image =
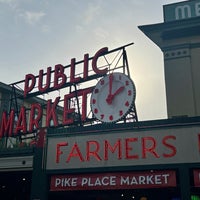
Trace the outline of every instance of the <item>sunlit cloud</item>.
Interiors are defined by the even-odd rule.
[[[15,0],[0,0],[0,3],[4,3],[9,4],[17,1]]]
[[[78,33],[84,32],[82,31],[84,30],[83,27],[80,25],[76,25],[75,28]]]
[[[144,5],[145,3],[145,1],[137,0],[135,0],[131,2],[132,4],[137,5]]]
[[[3,4],[7,4],[11,9],[15,10],[17,7],[17,3],[18,5],[17,0],[0,0],[0,3]]]
[[[37,12],[29,11],[25,11],[25,12],[20,14],[21,18],[22,16],[26,22],[31,25],[35,24],[41,20],[41,18],[42,18],[46,15],[45,13],[41,11]]]
[[[50,26],[46,25],[43,25],[41,29],[43,33],[47,33],[50,32],[50,28],[51,30]]]
[[[0,4],[4,4],[9,6],[13,12],[14,16],[16,21],[20,18],[24,20],[24,21],[30,25],[32,25],[38,23],[46,14],[44,12],[40,11],[28,11],[23,8],[25,3],[28,3],[28,0],[27,1],[11,0],[0,0]]]
[[[99,27],[95,29],[94,32],[94,33],[98,38],[103,39],[107,38],[109,35],[108,31],[107,31],[104,29],[100,27]]]
[[[99,8],[101,8],[99,4],[89,4],[87,10],[85,11],[84,20],[86,24],[88,24],[92,22],[96,17],[97,16],[99,15],[101,9]]]

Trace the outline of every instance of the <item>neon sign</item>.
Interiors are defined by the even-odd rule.
[[[102,134],[97,130],[93,130],[91,134],[88,134],[88,131],[82,131],[77,135],[54,137],[48,137],[47,160],[47,170],[51,170],[56,169],[56,170],[69,169],[102,167],[127,166],[152,165],[163,164],[191,163],[195,163],[199,162],[199,152],[198,135],[199,137],[198,129],[195,127],[185,129],[185,127],[181,128],[171,128],[163,130],[159,129],[145,130],[140,130],[138,131],[134,130],[126,131],[122,129],[116,132],[112,129],[106,131],[106,134]],[[193,141],[193,146],[188,146],[188,141]],[[187,145],[187,153],[183,150]],[[126,128],[125,124],[124,128]]]
[[[72,125],[76,119],[73,117],[77,111],[77,107],[70,104],[73,99],[81,99],[79,118],[80,123],[85,122],[88,115],[88,102],[87,100],[94,87],[94,83],[92,83],[83,88],[77,89],[79,90],[65,92],[62,99],[60,96],[54,97],[56,99],[49,99],[45,101],[45,105],[38,103],[32,103],[29,108],[22,106],[16,110],[14,108],[10,109],[9,114],[6,110],[2,114],[0,128],[0,138],[5,137],[10,137],[31,133],[35,130],[46,127],[46,128],[51,127],[65,126]],[[45,72],[42,68],[37,75],[29,74],[25,75],[25,80],[17,82],[23,84],[23,95],[19,98],[25,99],[52,92],[78,85],[78,84],[83,83],[100,78],[108,73],[111,69],[109,64],[102,66],[98,64],[100,58],[113,52],[121,50],[124,52],[125,47],[131,45],[132,43],[110,51],[109,52],[107,47],[102,48],[96,52],[93,57],[89,57],[89,54],[85,54],[83,60],[78,62],[73,58],[68,66],[64,66],[60,64],[55,65],[54,68],[48,67]],[[60,113],[57,112],[61,100],[63,104],[60,108]]]
[[[50,191],[63,191],[88,190],[109,190],[122,189],[151,188],[155,188],[176,187],[176,171],[165,171],[142,172],[122,172],[110,173],[90,174],[86,174],[82,175],[78,174],[72,175],[53,175],[51,178]]]
[[[165,5],[164,6],[164,18],[165,22],[180,20],[193,18],[198,17],[200,16],[200,1],[198,0],[194,0],[192,1],[184,1],[182,2]]]
[[[37,87],[38,91],[40,94],[60,89],[64,87],[68,84],[73,84],[78,83],[82,80],[87,80],[89,75],[88,74],[89,53],[84,55],[83,66],[83,77],[75,77],[76,66],[76,62],[75,57],[71,59],[70,69],[70,73],[69,77],[65,74],[65,70],[64,66],[60,64],[56,65],[55,66],[54,70],[52,71],[51,67],[48,67],[47,69],[46,75],[42,69],[41,71],[40,69],[38,77],[33,75],[34,74],[28,74],[25,76],[24,93],[24,97],[27,97],[29,93],[33,90],[33,88]],[[97,65],[97,61],[99,57],[108,53],[108,49],[109,48],[105,47],[96,52],[96,53],[92,59],[92,68],[93,72],[97,74],[102,75],[106,74],[108,70],[107,68],[101,69],[99,69]],[[52,87],[50,86],[52,81],[52,74],[53,76],[53,85]],[[44,80],[45,74],[46,76],[46,82],[44,85]],[[36,81],[38,81],[38,82],[36,86]],[[44,87],[42,86],[45,85]]]
[[[157,152],[157,143],[156,138],[152,137],[140,137],[142,138],[134,137],[121,139],[117,139],[117,141],[113,144],[108,140],[104,140],[102,145],[98,140],[89,140],[84,143],[82,141],[81,145],[76,142],[72,144],[68,144],[68,142],[61,142],[56,144],[56,163],[59,164],[61,159],[59,159],[65,155],[64,161],[65,159],[66,164],[75,159],[79,160],[79,162],[90,162],[91,159],[98,161],[105,161],[112,158],[108,157],[112,152],[112,157],[114,153],[118,160],[124,159],[126,160],[141,159],[139,158],[146,159],[149,153],[153,158],[168,158],[172,157],[176,155],[176,147],[169,142],[177,140],[175,136],[168,135],[163,137],[161,142],[163,148],[166,148],[166,152],[161,153]],[[135,152],[133,146],[138,143],[142,144],[140,152]],[[81,150],[81,148],[84,144],[85,148],[85,151]]]

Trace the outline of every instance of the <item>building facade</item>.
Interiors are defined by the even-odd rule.
[[[198,66],[200,49],[199,42],[200,18],[199,20],[200,0],[193,0],[164,6],[164,22],[159,24],[140,26],[139,28],[153,41],[160,47],[164,54],[165,73],[168,119],[147,121],[138,121],[136,109],[134,104],[135,92],[129,73],[126,51],[124,46],[110,51],[106,48],[102,48],[91,58],[85,53],[83,61],[77,62],[73,61],[69,66],[55,66],[54,70],[48,68],[46,73],[40,71],[38,76],[28,74],[26,77],[24,91],[18,91],[10,85],[1,84],[1,124],[0,178],[0,195],[2,199],[23,200],[46,200],[69,199],[106,200],[110,199],[123,200],[200,200],[200,138],[199,95],[198,91],[199,85],[199,71]],[[123,66],[111,68],[97,66],[97,60],[110,55],[117,50],[122,50]],[[46,101],[36,96],[45,92],[62,89],[68,90],[63,99],[63,107],[58,104],[60,97]],[[77,85],[98,79],[96,86],[89,88],[76,88]],[[83,64],[83,73],[76,76],[75,69],[77,64]],[[69,70],[70,77],[68,82],[63,70]],[[54,74],[54,82],[51,88],[50,75]],[[42,85],[44,75],[47,84]],[[88,98],[91,108],[86,107]],[[14,118],[13,108],[18,115]],[[34,86],[38,79],[38,86]],[[36,88],[35,92],[28,93]],[[94,74],[88,74],[93,70]],[[6,109],[8,114],[4,114]]]
[[[179,3],[166,5],[164,7],[164,23],[155,24],[151,25],[139,26],[140,30],[141,30],[162,50],[164,58],[164,68],[166,91],[167,103],[167,107],[168,117],[187,116],[199,116],[200,112],[200,104],[199,83],[200,75],[199,66],[200,44],[200,16],[199,12],[200,2],[197,0],[193,1],[184,1]]]

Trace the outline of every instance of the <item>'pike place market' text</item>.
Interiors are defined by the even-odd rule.
[[[129,176],[125,177],[121,176],[120,179],[119,185],[126,185],[151,184],[166,184],[168,181],[169,174],[158,174],[160,175],[155,175],[137,176],[139,177],[133,176]],[[114,185],[112,186],[117,185],[117,178],[116,176],[106,177],[107,176],[99,178],[100,177],[98,177],[94,179],[90,178],[86,178],[82,177],[80,181],[80,186],[91,186],[89,187],[95,186],[99,186],[104,185],[102,186]],[[78,182],[78,178],[57,178],[55,183],[55,187],[58,187],[59,185],[63,187],[66,187],[77,186]]]
[[[68,190],[86,190],[117,189],[138,188],[142,188],[171,187],[176,187],[176,175],[175,171],[150,171],[148,172],[138,172],[108,173],[96,175],[92,174],[68,175],[53,175],[51,178],[51,185],[50,187],[51,191]]]

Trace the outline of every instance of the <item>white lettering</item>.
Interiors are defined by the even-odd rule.
[[[200,3],[196,3],[195,6],[195,10],[196,16],[200,16]]]
[[[161,177],[161,175],[155,175],[155,184],[162,184]]]
[[[103,177],[96,177],[95,179],[89,178],[82,178],[81,185],[82,186],[86,185],[89,186],[105,186],[112,185],[116,185],[116,176],[105,176]]]
[[[148,173],[150,174],[144,173],[130,173],[129,175],[125,174],[120,176],[116,175],[109,175],[105,174],[105,176],[92,176],[90,177],[86,175],[85,177],[61,177],[63,178],[56,177],[54,180],[54,186],[55,188],[59,188],[82,187],[88,188],[89,187],[93,188],[97,187],[98,188],[102,187],[103,188],[111,186],[121,186],[121,188],[126,188],[126,186],[138,186],[140,185],[144,187],[146,185],[154,187],[158,187],[155,185],[168,185],[169,183],[169,179],[170,177],[174,178],[172,173],[172,175],[169,175],[171,174],[166,172],[165,174],[159,173]],[[200,172],[198,175],[200,179]],[[173,179],[170,180],[173,181]]]
[[[72,178],[71,185],[72,186],[77,186],[77,178]]]
[[[147,184],[154,184],[153,180],[151,179],[153,179],[153,175],[149,176],[147,176],[146,180]]]
[[[86,185],[88,181],[87,178],[82,178],[81,185],[82,186]]]
[[[135,176],[133,176],[130,184],[133,185],[137,185],[138,184],[137,180]]]
[[[139,184],[145,184],[145,178],[146,180],[145,176],[139,176]]]
[[[99,178],[97,178],[94,185],[97,186],[101,186],[101,182]]]
[[[163,174],[162,176],[164,177],[164,183],[167,184],[168,182],[168,177],[171,175],[167,174]]]
[[[102,180],[102,185],[105,185],[103,186],[108,185],[109,185],[109,177],[103,177]]]
[[[116,176],[111,176],[110,179],[110,185],[116,185]]]
[[[56,188],[59,184],[60,186],[61,180],[62,179],[57,178],[56,177],[55,186]]]
[[[158,185],[167,184],[168,182],[168,177],[171,175],[167,174],[156,174],[158,175],[154,175],[138,176],[139,177],[135,176],[129,177],[130,176],[125,177],[121,176],[120,183],[120,185],[146,185],[144,184],[149,185],[154,185],[154,184]]]
[[[55,187],[61,186],[64,187],[77,186],[77,178],[63,178],[59,179],[61,178],[56,178],[55,183]]]
[[[185,5],[183,6],[177,6],[175,9],[175,16],[176,20],[188,18],[191,18],[191,9],[189,5]]]
[[[123,184],[129,185],[129,177],[121,177],[120,184],[121,185],[125,185]]]
[[[70,178],[64,178],[66,179],[62,179],[62,186],[70,186]]]
[[[88,178],[88,186],[93,186],[95,184],[92,184],[91,178]]]

